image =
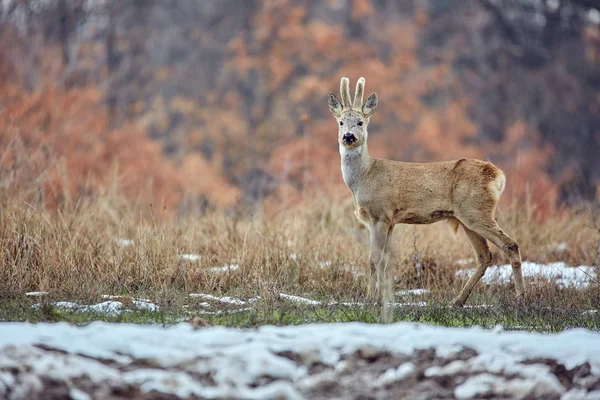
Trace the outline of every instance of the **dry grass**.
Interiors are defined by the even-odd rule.
[[[25,202],[22,196],[2,196],[3,203],[0,208],[0,293],[7,297],[30,291],[48,291],[55,295],[88,299],[104,293],[151,297],[160,303],[168,303],[181,296],[194,292],[248,296],[260,295],[265,300],[281,292],[306,295],[321,299],[362,300],[366,289],[368,247],[366,231],[354,219],[350,199],[334,200],[316,198],[309,204],[272,216],[219,212],[196,215],[166,217],[147,204],[136,204],[125,201],[113,190],[110,194],[78,202],[58,212],[50,212]],[[472,258],[472,251],[462,231],[456,236],[444,222],[428,226],[398,226],[394,235],[394,267],[398,288],[422,287],[432,289],[441,296],[449,298],[457,292],[461,283],[456,281],[455,271],[463,266],[457,260]],[[515,208],[499,212],[498,221],[520,244],[524,259],[542,262],[563,261],[572,265],[593,264],[598,239],[589,209],[566,211],[542,223],[529,218],[531,211]],[[239,269],[212,273],[209,268],[239,264]],[[181,259],[187,252],[201,255],[198,261]],[[495,262],[505,263],[504,257],[494,248]],[[119,239],[129,239],[134,243],[126,247],[119,243]],[[474,295],[474,300],[483,290],[480,284]]]

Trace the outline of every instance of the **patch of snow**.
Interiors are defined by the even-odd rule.
[[[123,303],[116,301],[108,301],[100,303],[93,305],[87,305],[81,306],[81,305],[74,307],[68,302],[58,302],[60,303],[64,303],[63,305],[55,304],[58,308],[70,309],[81,312],[91,312],[100,314],[113,315],[118,315],[122,312],[124,308]]]
[[[337,302],[333,302],[328,304],[329,305],[336,305],[350,307],[360,307],[365,306],[365,303],[359,302],[343,302],[335,303]]]
[[[403,364],[396,368],[390,368],[373,383],[373,387],[382,387],[387,385],[404,379],[415,371],[415,366],[412,362],[408,362]]]
[[[207,271],[212,272],[222,272],[235,271],[239,269],[239,265],[237,264],[229,264],[231,265],[227,265],[220,267],[212,267],[207,269]]]
[[[126,311],[131,311],[120,301],[107,301],[91,305],[87,305],[64,301],[53,302],[52,307],[62,310],[71,311],[81,313],[86,313],[103,314],[109,316],[117,316]],[[145,301],[132,299],[132,304],[138,309],[148,311],[158,311],[160,307],[155,304]],[[32,308],[40,309],[40,304],[34,304]]]
[[[425,372],[425,376],[444,376],[460,374],[481,373],[470,378],[455,389],[455,397],[460,398],[470,398],[481,396],[497,395],[501,394],[515,398],[523,398],[533,393],[536,398],[541,398],[557,396],[564,393],[564,389],[555,375],[551,373],[548,366],[538,364],[524,365],[519,363],[517,359],[508,354],[496,353],[498,354],[484,353],[465,361],[461,360],[454,361],[442,367],[436,366],[428,368]],[[500,374],[514,377],[509,380],[489,373]],[[499,334],[503,331],[495,330]]]
[[[600,391],[592,391],[588,392],[588,390],[583,388],[573,388],[566,393],[561,396],[559,400],[600,400]]]
[[[26,296],[39,297],[46,295],[48,295],[48,292],[42,291],[38,291],[36,292],[26,292],[25,294]]]
[[[471,264],[475,262],[473,258],[468,258],[466,259],[460,259],[456,261],[456,264],[460,265],[464,265]]]
[[[339,378],[335,370],[323,370],[325,371],[316,374],[304,377],[298,380],[297,386],[302,389],[307,389],[309,390],[313,388],[325,385],[334,385]]]
[[[480,304],[478,305],[464,305],[463,308],[480,308],[485,309],[494,307],[492,306],[494,305],[484,304]],[[451,305],[447,307],[453,307]]]
[[[69,395],[72,400],[91,400],[91,398],[88,394],[81,390],[76,388],[71,388],[69,392]]]
[[[410,289],[397,291],[395,294],[398,296],[406,296],[408,295],[417,296],[426,294],[430,292],[430,290],[421,288],[417,288],[419,289]]]
[[[140,385],[141,391],[146,392],[156,391],[160,393],[168,393],[173,394],[181,398],[186,398],[190,396],[207,397],[211,398],[206,394],[213,394],[213,390],[206,393],[202,385],[197,382],[187,372],[170,371],[154,369],[138,369],[124,373],[123,379],[127,384],[134,385]]]
[[[122,247],[128,247],[133,245],[134,244],[133,240],[124,238],[115,238],[114,241],[117,246]]]
[[[113,300],[121,299],[124,296],[116,295],[110,295],[104,294],[100,296],[102,299]]]
[[[577,328],[556,334],[506,331],[494,332],[480,328],[450,328],[412,323],[383,325],[356,323],[316,324],[283,327],[263,326],[253,330],[245,330],[211,327],[195,330],[190,324],[184,323],[165,328],[157,326],[94,322],[81,328],[64,323],[0,323],[0,365],[25,365],[24,374],[31,370],[28,386],[41,388],[41,378],[50,376],[68,381],[72,378],[85,376],[97,383],[107,381],[142,385],[142,389],[181,396],[191,395],[207,398],[300,398],[299,383],[314,380],[305,363],[319,363],[332,368],[344,370],[339,361],[359,353],[375,354],[385,352],[408,356],[421,349],[435,349],[437,356],[453,354],[463,348],[471,348],[479,354],[465,361],[459,360],[437,369],[429,368],[427,374],[452,375],[464,371],[475,373],[455,389],[456,398],[467,398],[478,395],[545,398],[558,397],[566,391],[546,365],[520,363],[525,360],[550,358],[564,365],[569,370],[589,362],[592,374],[600,376],[600,333]],[[410,374],[411,366],[404,364],[383,374],[376,382],[382,385],[404,378]],[[20,378],[17,382],[0,371],[0,391],[15,393],[26,385]],[[129,366],[138,359],[151,359],[153,368],[133,369]],[[295,354],[294,360],[284,354]],[[322,374],[321,380],[332,379]],[[572,399],[577,394],[569,392]],[[90,358],[102,358],[102,362]]]
[[[246,301],[238,298],[228,296],[218,297],[209,294],[197,293],[191,293],[188,297],[204,299],[205,300],[221,302],[221,303],[235,305],[244,305],[253,303],[259,300],[260,298],[259,296],[253,297]]]
[[[289,253],[288,258],[295,261],[296,259],[297,261],[297,255],[294,253],[291,254],[290,255]]]
[[[499,396],[513,398],[553,398],[562,395],[565,390],[556,377],[549,373],[541,377],[532,377],[527,379],[519,378],[509,379],[487,373],[483,373],[468,378],[465,382],[455,388],[454,394],[457,399],[466,399],[486,397],[495,397]]]
[[[285,294],[280,292],[279,297],[282,299],[304,304],[313,305],[322,305],[325,303],[318,301],[298,296]]]
[[[132,299],[132,301],[136,309],[141,310],[154,312],[155,311],[159,311],[159,306],[151,302],[143,300],[140,300]]]
[[[63,301],[53,302],[52,306],[58,309],[70,311],[81,312],[88,312],[101,313],[109,315],[118,315],[122,312],[123,308],[123,304],[118,301],[107,301],[93,305],[83,305],[71,302]]]
[[[330,261],[322,261],[318,262],[318,267],[322,269],[326,269],[331,267],[334,264]]]
[[[563,252],[568,250],[569,249],[567,243],[563,242],[559,243],[555,246],[555,251],[559,252]]]
[[[15,383],[15,379],[12,374],[11,374],[7,372],[0,372],[0,394],[4,395],[8,393],[9,388],[11,388]],[[16,368],[19,365],[15,365]]]
[[[152,300],[148,299],[141,299],[131,298],[127,296],[121,295],[110,295],[104,294],[100,296],[100,297],[104,299],[111,300],[118,300],[125,299],[125,300],[129,299],[133,301],[138,301],[152,303]]]
[[[527,278],[544,278],[553,281],[559,285],[564,287],[573,286],[577,288],[587,288],[596,275],[594,267],[588,266],[568,267],[565,263],[561,262],[546,264],[539,264],[531,262],[523,262],[522,265],[523,276]],[[510,264],[488,267],[482,281],[488,284],[493,283],[508,283],[512,276],[512,269]],[[460,270],[456,272],[456,276],[462,278],[466,278],[470,276],[474,269],[468,270]]]
[[[242,308],[227,310],[206,311],[203,310],[199,311],[195,311],[195,313],[203,315],[217,315],[230,314],[242,312],[251,311],[252,309],[253,308],[245,307],[247,308]]]
[[[197,254],[182,254],[180,258],[183,260],[192,261],[198,261],[200,260],[201,256]]]
[[[315,306],[347,306],[352,307],[357,306],[361,307],[369,304],[358,302],[325,302],[314,300],[309,298],[292,295],[290,295],[283,293],[279,294],[280,299],[286,300],[302,304],[310,305]],[[388,304],[392,307],[419,306],[425,306],[428,304],[426,302],[404,303],[398,303],[394,302]]]

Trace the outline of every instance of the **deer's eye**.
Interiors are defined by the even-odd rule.
[[[363,126],[363,121],[359,121],[358,124],[358,126]]]
[[[343,121],[339,121],[339,125],[341,126],[345,125],[343,123]]]

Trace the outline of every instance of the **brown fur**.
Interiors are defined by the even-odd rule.
[[[339,141],[344,179],[351,191],[356,209],[356,217],[369,229],[371,236],[371,281],[369,287],[370,295],[374,294],[376,276],[381,279],[381,264],[385,263],[389,236],[395,224],[428,224],[443,220],[448,220],[456,232],[461,225],[472,245],[478,261],[478,267],[453,303],[458,306],[463,305],[491,261],[487,240],[501,249],[508,257],[512,265],[517,297],[523,296],[521,261],[518,245],[499,228],[494,219],[495,210],[505,185],[505,177],[502,171],[492,163],[473,159],[427,163],[414,163],[372,158],[368,153],[367,142],[368,135],[367,130],[368,122],[377,105],[377,97],[373,93],[362,108],[357,103],[351,104],[349,97],[349,82],[347,78],[342,78],[341,86],[343,102],[339,101],[333,93],[329,93],[329,107],[339,124]],[[362,95],[365,80],[361,78],[358,83],[356,93]],[[356,141],[350,143],[345,142],[343,136],[353,134]]]

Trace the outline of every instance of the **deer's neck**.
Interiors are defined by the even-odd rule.
[[[355,192],[357,186],[365,176],[371,166],[372,160],[368,152],[367,144],[366,143],[354,149],[348,149],[340,143],[339,148],[341,156],[341,166],[343,179],[352,192]]]

